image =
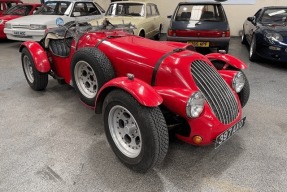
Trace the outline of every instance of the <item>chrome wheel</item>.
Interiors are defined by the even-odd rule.
[[[94,71],[90,65],[86,62],[84,61],[81,61],[77,62],[75,67],[74,70],[74,74],[76,83],[79,90],[85,97],[90,98],[94,98],[96,95],[98,91],[98,83],[96,75]]]
[[[250,53],[250,58],[252,58],[254,54],[255,44],[255,42],[254,37],[251,42],[250,49],[250,51],[249,55]]]
[[[23,58],[23,63],[24,71],[26,75],[26,76],[30,83],[33,83],[34,81],[34,77],[32,64],[30,60],[26,54]]]
[[[126,156],[130,158],[135,158],[139,155],[141,151],[142,141],[140,130],[138,125],[135,119],[131,113],[125,108],[119,105],[115,105],[117,106],[112,107],[109,113],[108,118],[108,124],[110,133],[113,140],[119,150]]]

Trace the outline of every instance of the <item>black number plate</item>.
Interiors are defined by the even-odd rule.
[[[217,148],[226,141],[235,133],[241,128],[243,127],[245,123],[246,117],[243,118],[237,123],[233,126],[221,134],[216,138],[215,144],[215,148]]]

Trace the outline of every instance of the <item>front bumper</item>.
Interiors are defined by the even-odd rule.
[[[190,131],[189,135],[184,136],[179,134],[176,135],[178,139],[193,145],[197,145],[202,146],[212,144],[215,142],[217,136],[218,136],[233,126],[241,120],[242,116],[242,110],[240,106],[238,115],[232,122],[228,124],[224,124],[218,120],[212,111],[208,106],[205,106],[204,112],[203,112],[199,118],[191,118],[187,119],[187,122],[189,126]],[[198,136],[202,137],[202,142],[199,144],[194,143],[193,138],[194,136]]]
[[[187,37],[169,36],[167,34],[167,41],[174,41],[187,43],[188,41],[203,42],[209,42],[210,45],[209,48],[224,48],[229,46],[230,37],[211,38],[207,37]]]
[[[45,31],[46,30],[34,30],[18,28],[16,29],[12,29],[4,28],[4,32],[6,35],[8,39],[20,41],[28,41],[30,40],[35,41],[39,41],[44,37]]]
[[[287,44],[283,44],[282,42],[281,44],[277,43],[272,45],[268,44],[270,43],[265,42],[261,44],[256,45],[258,46],[257,47],[256,53],[261,57],[269,60],[283,62],[287,62]],[[271,45],[272,47],[273,49],[276,48],[281,49],[279,50],[275,50],[270,49]]]

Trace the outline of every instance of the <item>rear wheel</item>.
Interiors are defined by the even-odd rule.
[[[161,36],[162,26],[160,25],[158,34],[154,36],[155,41],[156,40],[160,40]]]
[[[142,30],[139,35],[141,37],[145,37],[145,32]]]
[[[46,73],[42,73],[37,70],[35,64],[31,55],[28,49],[27,48],[23,48],[21,57],[23,70],[25,75],[25,77],[30,87],[34,90],[38,91],[43,90],[47,87],[48,81],[48,74]]]
[[[103,107],[104,120],[105,132],[109,143],[116,156],[128,167],[136,171],[145,172],[149,169],[161,163],[165,157],[168,149],[168,132],[165,120],[162,113],[158,107],[146,107],[141,105],[128,93],[122,90],[115,90],[108,94],[108,95],[105,99]]]
[[[72,59],[72,63],[71,70],[73,84],[82,101],[88,105],[94,106],[95,98],[99,90],[103,85],[105,83],[114,78],[114,71],[111,64],[109,60],[105,55],[105,54],[96,48],[82,48],[75,53]]]

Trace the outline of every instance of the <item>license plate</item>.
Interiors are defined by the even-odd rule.
[[[25,32],[19,31],[14,31],[14,35],[19,36],[25,36],[26,35]]]
[[[219,147],[221,145],[226,141],[235,133],[241,128],[243,127],[246,119],[246,117],[243,118],[237,123],[233,126],[221,134],[216,138],[215,144],[215,148]]]
[[[209,47],[209,42],[199,42],[189,41],[186,43],[191,44],[195,47]]]

